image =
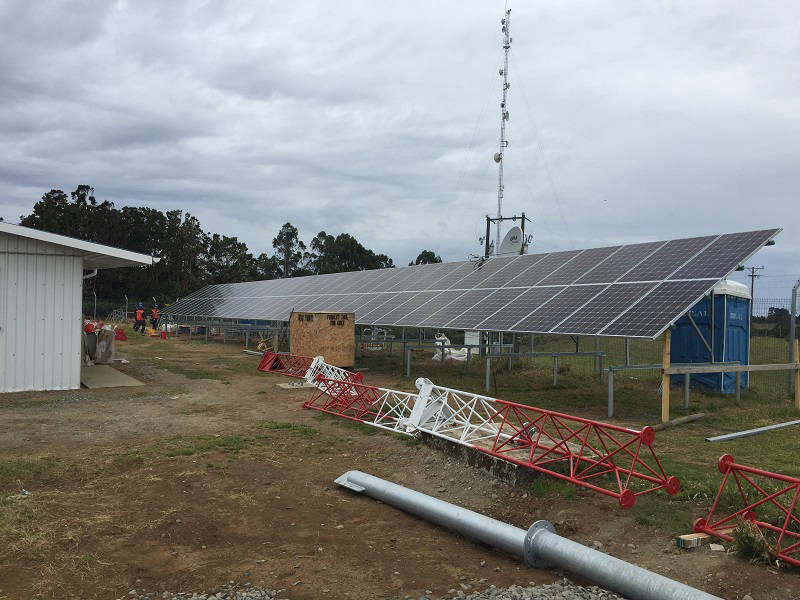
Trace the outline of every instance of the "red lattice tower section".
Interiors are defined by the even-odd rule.
[[[315,410],[397,432],[405,433],[417,397],[416,393],[404,392],[363,384],[354,379],[342,380],[327,378],[320,374],[316,378],[314,390],[311,399],[303,404],[304,408]],[[361,374],[352,374],[356,377]]]
[[[268,351],[264,353],[264,355],[257,368],[261,371],[280,374],[292,377],[300,378],[304,377],[314,358],[297,355],[293,355],[289,353],[279,353]]]
[[[478,396],[479,402],[448,403],[452,417],[419,426],[421,430],[471,446],[477,450],[526,468],[532,469],[617,499],[622,509],[633,507],[636,497],[663,489],[672,496],[680,490],[680,480],[666,474],[653,448],[655,431],[649,426],[636,430],[539,408]]]
[[[724,476],[708,516],[694,521],[694,532],[705,533],[732,542],[731,530],[743,521],[753,524],[761,533],[771,552],[776,558],[796,566],[800,566],[800,517],[796,514],[798,499],[800,495],[800,479],[735,463],[731,455],[725,453],[718,461],[718,468]],[[720,499],[727,486],[735,490],[734,496],[740,500],[742,506],[733,512],[719,510]],[[725,516],[714,515],[721,511]]]

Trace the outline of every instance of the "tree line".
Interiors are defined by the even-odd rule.
[[[300,238],[299,229],[287,221],[272,241],[273,254],[261,253],[255,256],[238,237],[204,231],[198,219],[187,211],[177,210],[162,211],[146,207],[117,207],[110,201],[97,201],[92,186],[80,185],[68,195],[60,189],[51,189],[35,204],[30,214],[19,217],[21,225],[154,256],[160,260],[152,266],[104,270],[86,284],[94,286],[98,297],[110,299],[128,295],[131,299],[155,297],[163,301],[171,301],[205,285],[391,267],[395,266],[391,258],[367,248],[348,233],[333,235],[321,230],[307,246]],[[431,251],[423,249],[414,264],[441,262],[441,258]]]

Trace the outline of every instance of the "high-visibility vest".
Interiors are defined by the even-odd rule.
[[[159,312],[157,308],[153,308],[151,311],[152,317],[157,320],[159,317]]]
[[[137,309],[135,313],[135,320],[139,321],[143,321],[144,319],[144,310],[142,309]]]

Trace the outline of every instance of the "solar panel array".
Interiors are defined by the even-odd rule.
[[[292,311],[354,312],[359,325],[396,326],[655,338],[734,269],[780,232],[780,228],[755,231],[580,250],[494,258],[478,263],[468,261],[208,286],[183,298],[164,311],[175,317],[248,319],[287,321]]]

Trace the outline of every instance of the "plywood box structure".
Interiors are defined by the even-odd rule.
[[[289,328],[289,334],[290,350],[292,354],[314,357],[323,356],[326,363],[341,367],[353,367],[355,360],[355,313],[305,312],[293,312],[290,317]]]

